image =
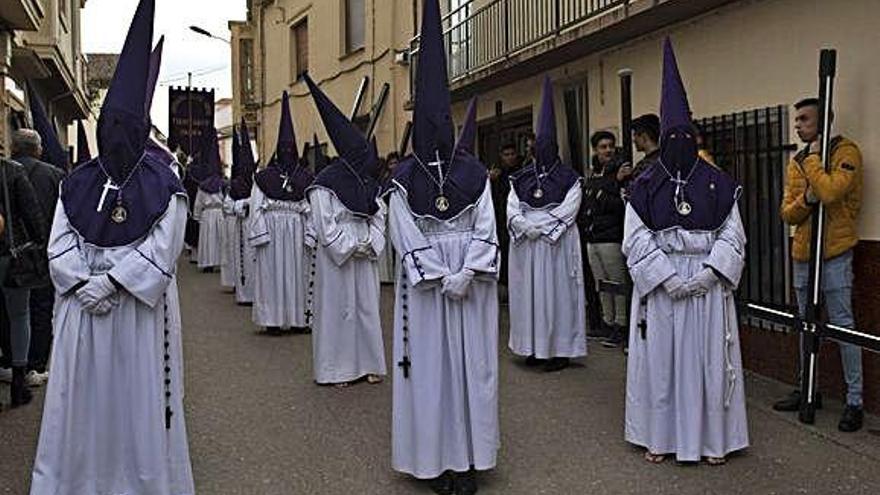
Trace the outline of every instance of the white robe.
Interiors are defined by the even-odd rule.
[[[53,371],[49,378],[30,495],[115,495],[120,494],[189,495],[194,493],[184,419],[178,303],[174,278],[177,260],[182,250],[187,208],[184,196],[173,196],[165,214],[144,239],[126,247],[98,248],[87,244],[70,226],[63,207],[57,207],[48,248],[51,276],[57,292],[54,321]],[[84,311],[71,290],[90,276],[108,273],[125,288],[119,292],[119,304],[108,315],[94,316]],[[165,429],[166,390],[164,380],[170,378],[171,429]],[[164,372],[166,341],[170,350],[170,374]]]
[[[654,232],[648,229],[631,206],[627,206],[623,247],[634,284],[627,375],[625,437],[628,442],[645,447],[654,454],[673,454],[678,461],[699,461],[701,457],[721,457],[749,445],[742,367],[734,291],[739,282],[744,263],[746,240],[737,205],[718,231],[691,231],[675,228]],[[676,273],[685,282],[705,266],[714,268],[725,280],[716,285],[704,296],[673,301],[661,284]],[[639,324],[644,318],[647,324],[643,337]]]
[[[379,257],[379,272],[380,282],[383,284],[389,284],[394,283],[395,279],[396,254],[390,242],[388,242],[387,225],[386,221],[386,248]]]
[[[318,242],[313,307],[315,318],[313,326],[313,362],[316,383],[323,384],[349,382],[369,374],[386,375],[384,344],[380,318],[380,285],[378,276],[377,255],[371,258],[356,256],[355,252],[359,242],[369,242],[375,255],[381,254],[385,247],[385,227],[386,207],[381,201],[379,211],[368,218],[351,213],[331,191],[322,187],[314,187],[308,192],[313,224]]]
[[[281,201],[268,198],[255,184],[251,194],[252,220],[249,227],[248,243],[256,250],[254,307],[252,315],[254,323],[260,326],[285,328],[306,327],[307,293],[311,272],[312,254],[316,238],[310,223],[310,210],[308,201]]]
[[[232,260],[235,289],[235,301],[240,304],[254,303],[255,269],[256,255],[254,247],[249,243],[247,238],[250,227],[250,198],[235,201],[233,209],[235,217],[231,238],[232,244]]]
[[[498,419],[498,317],[497,280],[501,261],[489,181],[476,204],[449,221],[415,216],[409,208],[405,192],[398,187],[390,196],[390,229],[392,241],[401,259],[401,271],[397,279],[394,323],[392,467],[396,470],[423,479],[435,478],[447,470],[465,472],[473,465],[478,471],[494,468],[500,443]],[[464,300],[454,301],[441,292],[441,280],[447,275],[459,272],[466,267],[477,273]],[[411,362],[409,377],[405,377],[400,364],[406,352]],[[404,342],[404,324],[408,327],[408,347]]]
[[[234,212],[234,205],[235,201],[228,196],[224,197],[222,209],[223,215],[223,221],[221,231],[221,244],[222,245],[220,274],[221,282],[221,286],[225,288],[235,288],[234,276],[235,277],[233,262],[233,235],[236,222],[236,218]]]
[[[510,333],[509,344],[511,351],[520,356],[534,356],[540,359],[559,357],[573,358],[586,355],[586,308],[579,232],[575,223],[582,196],[581,184],[578,180],[569,190],[561,204],[536,210],[520,200],[514,188],[510,191],[507,207],[508,229],[510,233],[509,282]],[[532,226],[538,227],[543,234],[538,239],[530,240],[524,233]]]
[[[205,192],[200,189],[197,194],[193,209],[193,218],[199,222],[199,240],[197,258],[199,268],[220,267],[222,259],[222,245],[221,232],[223,225],[223,197],[220,193],[210,194]]]

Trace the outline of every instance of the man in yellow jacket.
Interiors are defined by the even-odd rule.
[[[813,97],[796,103],[795,128],[799,137],[807,146],[789,162],[781,213],[784,222],[795,227],[792,255],[794,262],[794,283],[800,310],[803,315],[808,295],[808,288],[812,215],[814,206],[820,202],[825,206],[826,220],[822,290],[830,323],[851,328],[854,324],[851,295],[853,276],[852,266],[853,249],[858,242],[857,225],[862,193],[862,159],[857,145],[846,137],[838,136],[831,140],[830,167],[827,173],[820,157],[819,115],[819,101]],[[862,362],[861,349],[857,346],[840,343],[840,349],[845,381],[847,388],[846,407],[838,426],[839,430],[846,432],[856,431],[862,427]],[[774,404],[774,409],[782,411],[797,411],[802,398],[799,390]]]

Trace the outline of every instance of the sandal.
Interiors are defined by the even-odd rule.
[[[342,383],[338,383],[334,384],[334,387],[338,389],[344,389],[349,387],[351,383],[347,382],[340,382]]]
[[[705,460],[708,465],[713,466],[720,466],[726,464],[726,458],[724,457],[706,457]]]
[[[654,454],[649,451],[646,451],[644,457],[647,462],[654,464],[660,464],[664,462],[667,457],[663,454]]]
[[[378,384],[383,382],[383,377],[374,374],[371,374],[367,375],[366,379],[369,384]]]

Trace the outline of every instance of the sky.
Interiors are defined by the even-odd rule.
[[[162,65],[152,111],[152,121],[162,132],[167,133],[168,123],[168,91],[170,86],[185,86],[187,82],[187,71],[193,71],[193,86],[215,89],[217,99],[231,96],[230,46],[222,41],[202,36],[188,30],[191,24],[205,29],[214,35],[228,40],[230,36],[227,24],[229,20],[244,20],[246,16],[246,0],[156,0],[156,12],[154,34],[154,45],[163,34],[165,39]],[[138,0],[89,0],[82,12],[82,49],[84,53],[117,53],[121,51],[129,24],[137,5]]]

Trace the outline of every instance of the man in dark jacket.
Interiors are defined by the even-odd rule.
[[[621,249],[625,208],[621,193],[621,184],[617,179],[617,173],[620,166],[615,148],[616,140],[614,135],[606,131],[600,131],[591,136],[591,145],[594,153],[591,173],[587,176],[580,223],[582,227],[590,269],[597,286],[601,280],[627,285],[627,268]],[[602,310],[602,317],[607,333],[611,335],[606,345],[616,347],[622,343],[628,323],[628,304],[625,296],[600,292],[600,299]]]
[[[6,232],[0,238],[0,289],[3,295],[6,317],[9,327],[9,348],[4,350],[4,355],[8,352],[11,357],[12,372],[11,403],[14,408],[27,403],[33,398],[25,383],[25,375],[28,359],[30,332],[29,289],[8,286],[6,280],[9,266],[12,260],[10,248],[12,243],[17,248],[28,242],[45,246],[47,227],[36,194],[27,177],[24,167],[15,161],[0,159],[0,203],[6,223]]]
[[[23,166],[28,179],[36,192],[45,223],[44,238],[48,237],[58,198],[60,184],[65,175],[63,171],[38,159],[42,154],[42,142],[38,133],[30,129],[20,129],[12,135],[12,159]],[[54,303],[54,290],[50,283],[45,287],[30,290],[30,317],[31,329],[28,359],[30,372],[28,378],[29,385],[37,385],[44,383],[47,379],[46,368],[51,350],[52,336],[52,315]]]

